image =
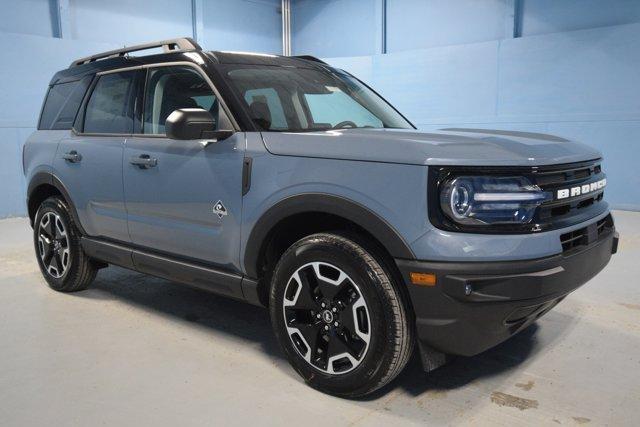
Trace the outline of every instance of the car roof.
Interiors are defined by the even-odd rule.
[[[279,66],[313,68],[322,68],[327,67],[326,63],[312,56],[285,56],[259,53],[226,51],[207,51],[195,50],[193,51],[180,51],[141,56],[115,56],[76,65],[75,63],[68,68],[57,72],[50,81],[50,85],[79,80],[85,76],[115,69],[170,62],[190,62],[198,64],[208,63],[212,64],[229,65],[233,64],[255,66]]]
[[[271,54],[247,52],[223,51],[212,51],[209,52],[217,63],[222,64],[264,65],[271,66],[315,67],[328,65],[322,61],[312,56],[284,56]]]

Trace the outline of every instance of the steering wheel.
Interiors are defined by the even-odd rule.
[[[347,121],[343,121],[337,124],[332,128],[336,129],[340,129],[357,128],[357,123],[356,125],[353,121],[345,120]]]

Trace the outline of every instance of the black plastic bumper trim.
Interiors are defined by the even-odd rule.
[[[588,281],[605,267],[616,248],[617,233],[613,230],[582,250],[531,260],[496,262],[430,262],[406,260],[395,260],[407,285],[415,312],[418,337],[423,344],[443,353],[469,356],[477,354],[500,343],[527,326],[549,310],[569,293]],[[411,284],[409,276],[411,272],[435,273],[437,278],[436,287],[424,287]]]

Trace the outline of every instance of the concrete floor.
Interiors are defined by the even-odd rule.
[[[415,358],[398,380],[368,400],[352,401],[325,396],[305,386],[283,358],[270,329],[269,318],[265,310],[117,268],[102,269],[92,289],[71,295],[56,293],[46,286],[35,263],[29,226],[25,219],[0,220],[0,426],[49,425],[246,425],[280,425],[291,424],[315,426],[412,424],[449,425],[489,424],[496,425],[639,425],[640,407],[640,213],[616,212],[617,225],[622,235],[620,251],[603,273],[571,296],[529,329],[500,346],[474,358],[462,358],[426,376]]]

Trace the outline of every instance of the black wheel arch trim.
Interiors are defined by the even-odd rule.
[[[248,277],[259,278],[258,263],[262,255],[263,243],[275,226],[283,220],[294,215],[306,213],[323,213],[338,216],[357,224],[368,232],[383,245],[393,258],[415,259],[414,253],[399,233],[388,222],[366,207],[345,197],[321,193],[305,193],[287,197],[278,202],[262,214],[252,229],[247,242],[244,257],[244,266]]]
[[[63,196],[67,204],[74,222],[76,226],[82,235],[86,235],[78,216],[77,211],[69,193],[64,185],[53,173],[42,171],[36,173],[31,179],[28,186],[27,195],[27,208],[29,205],[29,201],[37,188],[42,185],[50,185],[57,189]],[[33,222],[35,215],[32,219],[30,214],[30,219],[33,226]]]

